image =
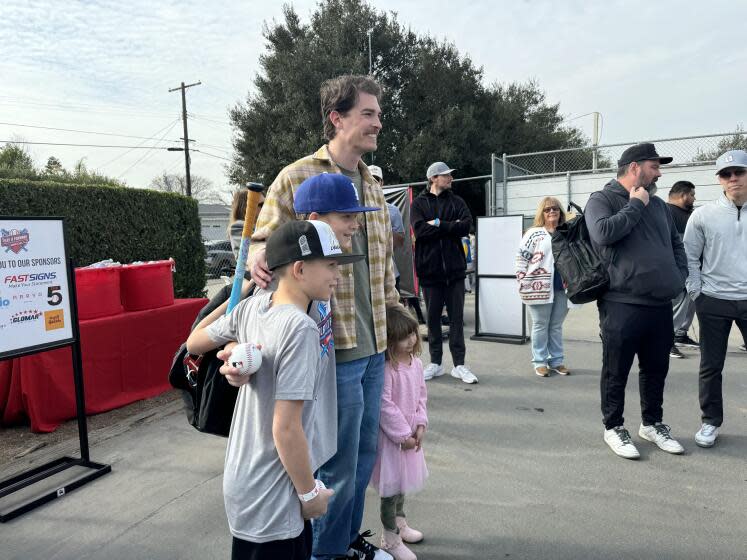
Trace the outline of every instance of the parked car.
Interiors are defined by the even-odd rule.
[[[208,277],[232,276],[235,272],[236,262],[231,246],[230,241],[225,240],[204,241],[206,252],[205,263]]]

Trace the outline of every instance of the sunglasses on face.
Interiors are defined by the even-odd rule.
[[[556,206],[552,206],[554,207],[547,207],[543,209],[543,212],[546,213],[555,212],[559,212],[560,210],[561,209]]]
[[[742,176],[747,172],[747,168],[738,168],[731,170],[723,170],[718,172],[718,176],[723,179],[730,179],[733,174],[736,178]]]

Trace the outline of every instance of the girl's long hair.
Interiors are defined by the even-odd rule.
[[[416,334],[416,342],[413,351],[413,355],[419,356],[421,352],[421,344],[418,329],[418,322],[412,314],[401,306],[394,306],[386,308],[387,341],[386,360],[395,365],[394,350],[397,343],[405,339],[412,333]]]

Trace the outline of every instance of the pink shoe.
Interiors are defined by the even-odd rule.
[[[388,553],[396,560],[417,560],[416,555],[404,544],[400,535],[392,531],[384,530],[381,539],[381,549]]]
[[[422,532],[412,528],[408,525],[405,517],[396,517],[396,523],[399,530],[399,534],[402,540],[407,543],[419,543],[425,538]]]

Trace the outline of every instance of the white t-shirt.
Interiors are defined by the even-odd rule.
[[[225,506],[230,530],[235,537],[258,543],[298,537],[304,526],[299,499],[291,481],[279,458],[272,433],[275,400],[306,400],[302,416],[303,429],[311,450],[314,446],[316,401],[323,372],[320,366],[319,331],[314,320],[293,305],[271,305],[271,293],[266,293],[245,299],[228,315],[220,318],[206,328],[207,333],[215,343],[224,344],[230,341],[249,342],[262,345],[262,365],[239,390],[227,446],[223,485]]]

